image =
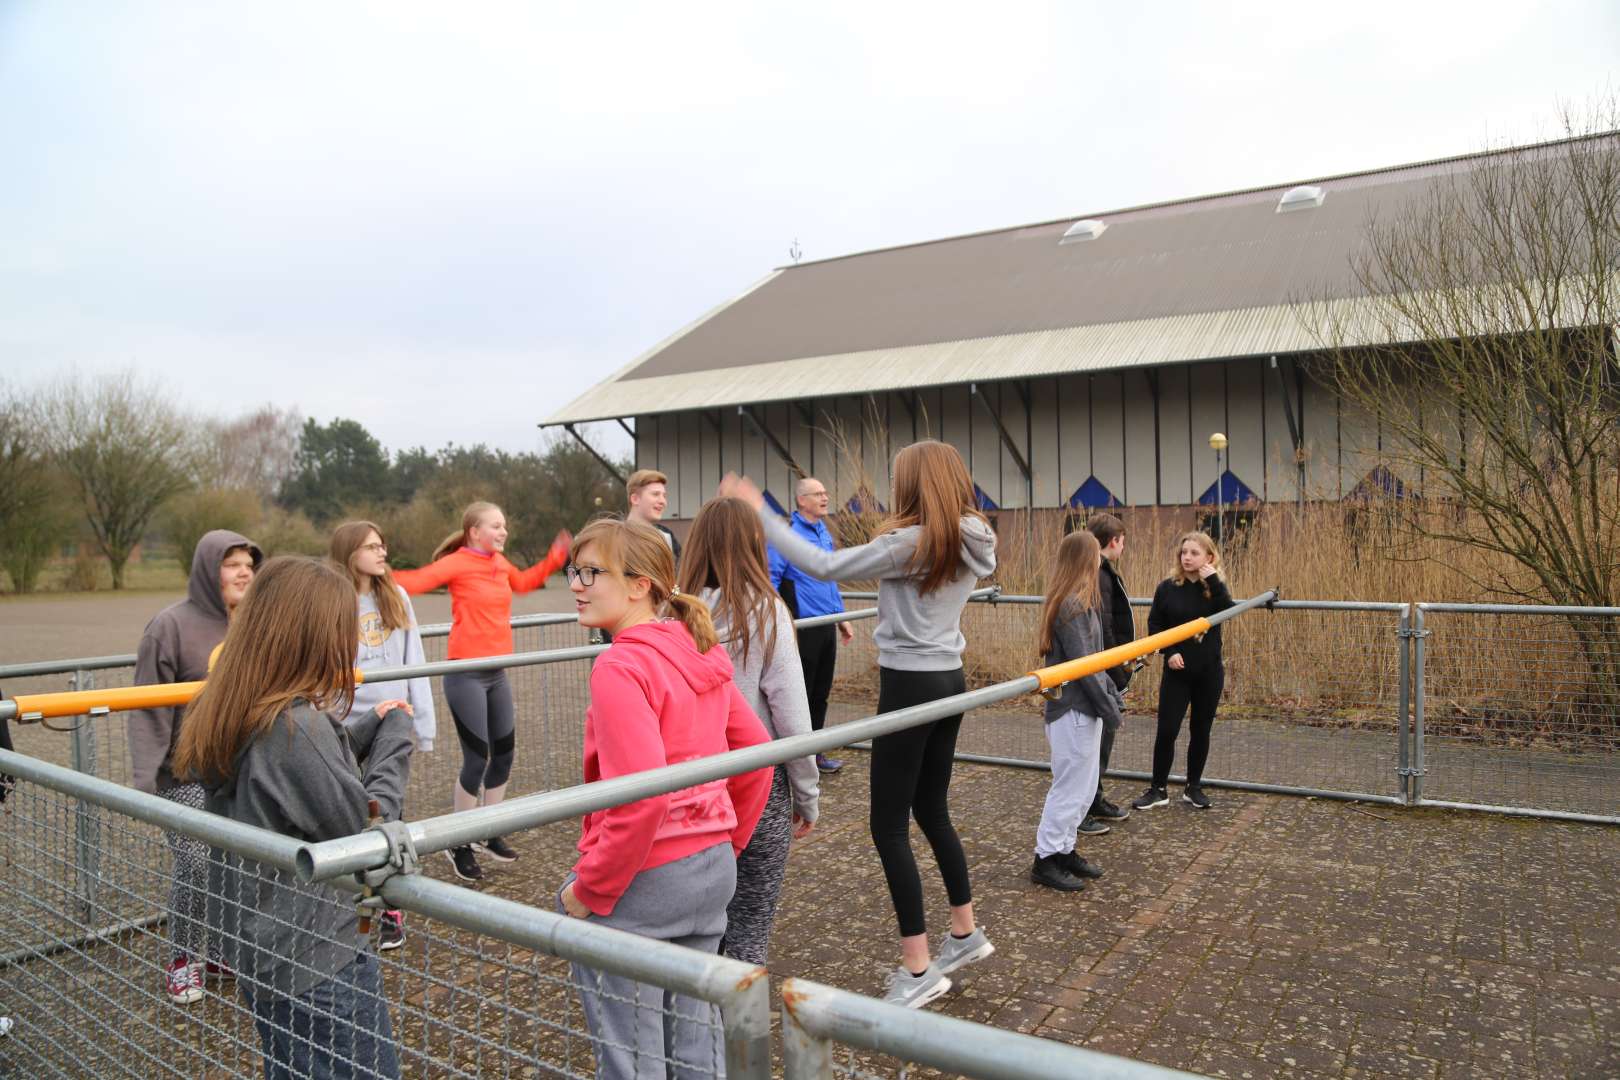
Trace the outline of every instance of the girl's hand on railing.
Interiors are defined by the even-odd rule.
[[[375,711],[376,715],[381,718],[394,709],[401,709],[409,715],[414,716],[414,709],[407,701],[397,699],[382,702],[377,705]]]

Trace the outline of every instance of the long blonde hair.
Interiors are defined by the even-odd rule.
[[[962,568],[961,539],[961,519],[965,516],[986,520],[977,507],[973,482],[959,452],[951,445],[934,440],[923,440],[904,447],[895,457],[893,486],[895,510],[879,531],[886,532],[914,525],[920,526],[918,542],[907,568],[917,580],[919,592],[926,595],[954,579]]]
[[[345,714],[352,705],[355,687],[354,655],[358,636],[358,616],[353,587],[344,575],[325,561],[301,556],[272,557],[256,575],[237,608],[207,681],[185,711],[174,755],[175,775],[206,782],[230,779],[242,748],[273,726],[276,719],[295,699],[305,699],[317,710]]]
[[[685,625],[700,653],[706,653],[719,642],[708,607],[701,600],[683,590],[677,594],[673,552],[663,534],[650,525],[614,516],[594,519],[575,535],[569,554],[570,563],[576,563],[579,551],[592,544],[602,567],[625,581],[645,576],[651,584],[649,596],[655,612],[667,612]]]
[[[1096,538],[1089,530],[1081,529],[1067,534],[1060,543],[1048,575],[1048,584],[1041,622],[1038,652],[1043,659],[1052,649],[1056,634],[1056,628],[1066,603],[1076,600],[1084,610],[1097,610],[1101,604],[1098,583],[1100,564],[1100,546]]]
[[[711,500],[699,508],[684,546],[679,585],[682,592],[695,594],[706,587],[719,590],[718,612],[730,635],[725,644],[734,660],[746,666],[755,634],[759,635],[764,648],[764,664],[769,666],[776,644],[776,606],[779,597],[770,582],[763,529],[758,514],[741,498],[724,497]]]
[[[1212,597],[1212,593],[1208,582],[1195,576],[1189,577],[1185,574],[1181,566],[1180,553],[1184,544],[1189,541],[1199,544],[1210,557],[1210,564],[1218,570],[1221,565],[1221,557],[1219,549],[1215,542],[1207,533],[1195,530],[1182,533],[1176,541],[1172,557],[1173,563],[1171,579],[1178,585],[1194,582],[1200,583],[1206,600]]]
[[[465,546],[470,546],[469,534],[472,529],[478,525],[483,517],[491,511],[500,512],[500,507],[492,502],[480,500],[467,505],[463,512],[460,530],[451,533],[436,547],[431,556],[430,561],[435,561]]]
[[[380,542],[387,543],[379,527],[370,521],[352,521],[341,524],[335,529],[330,544],[329,557],[336,567],[345,573],[358,594],[364,577],[371,577],[370,592],[374,599],[385,634],[408,627],[410,622],[403,599],[386,563],[381,575],[364,575],[355,567],[355,557],[371,533],[376,533]]]

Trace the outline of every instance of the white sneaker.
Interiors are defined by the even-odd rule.
[[[968,937],[960,939],[949,933],[940,948],[935,964],[942,974],[950,973],[967,964],[987,958],[995,952],[993,944],[988,940],[981,927],[976,927]]]
[[[14,1025],[14,1022],[12,1018],[5,1016],[0,1016],[0,1037],[8,1036]]]
[[[935,965],[931,964],[922,975],[913,975],[903,966],[898,967],[888,978],[887,990],[883,1000],[887,1003],[910,1008],[920,1008],[944,994],[951,988],[952,983]]]

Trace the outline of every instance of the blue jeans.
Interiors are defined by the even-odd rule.
[[[400,1067],[387,1004],[383,998],[380,965],[376,957],[361,951],[352,963],[300,997],[290,997],[264,989],[251,990],[244,984],[239,990],[253,1013],[265,1059],[265,1080],[348,1080],[352,1078],[398,1080]]]

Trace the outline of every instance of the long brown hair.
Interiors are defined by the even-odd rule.
[[[961,519],[964,515],[986,520],[977,508],[973,482],[959,452],[951,445],[933,440],[923,440],[904,447],[895,457],[893,490],[895,510],[879,531],[886,532],[914,525],[920,526],[918,542],[908,568],[917,580],[920,593],[926,594],[953,580],[961,569]]]
[[[370,592],[375,601],[385,635],[395,630],[408,628],[410,622],[403,599],[386,563],[381,575],[364,575],[355,567],[355,557],[371,533],[376,533],[380,542],[387,543],[378,525],[368,521],[351,521],[339,525],[333,533],[329,551],[330,560],[346,574],[358,594],[361,590],[362,577],[371,577]]]
[[[1189,531],[1180,535],[1176,541],[1172,557],[1173,563],[1171,578],[1177,585],[1195,582],[1201,585],[1204,597],[1209,600],[1213,596],[1208,582],[1195,576],[1189,578],[1182,569],[1180,557],[1181,549],[1186,542],[1191,541],[1200,545],[1210,557],[1210,564],[1219,570],[1221,564],[1221,558],[1219,549],[1215,542],[1207,533],[1200,531]]]
[[[776,644],[776,605],[778,600],[767,570],[765,540],[758,514],[742,499],[724,497],[711,500],[699,509],[683,549],[678,588],[694,595],[706,587],[720,590],[718,612],[730,635],[725,644],[734,661],[747,665],[754,636],[759,635],[764,646],[764,663],[769,666]]]
[[[677,596],[673,552],[663,534],[651,526],[640,522],[613,516],[594,519],[574,536],[569,555],[570,564],[576,562],[579,553],[586,545],[594,545],[597,558],[605,569],[626,580],[645,576],[651,583],[650,596],[655,612],[666,611],[686,625],[700,653],[706,653],[719,642],[709,610],[701,600],[683,590]]]
[[[1070,533],[1060,542],[1048,575],[1048,586],[1042,617],[1038,652],[1043,658],[1051,652],[1064,605],[1073,600],[1086,610],[1097,610],[1101,604],[1098,585],[1100,549],[1097,539],[1089,530],[1082,529]]]
[[[491,511],[500,512],[500,507],[491,502],[480,500],[471,503],[464,509],[460,529],[447,535],[433,551],[430,561],[435,561],[465,546],[470,546],[469,534],[472,528],[476,527],[484,516]]]
[[[274,725],[276,718],[296,699],[305,699],[319,711],[347,713],[355,691],[354,655],[358,636],[358,616],[353,587],[342,573],[322,560],[297,555],[271,558],[256,575],[236,611],[209,677],[185,712],[174,756],[175,775],[210,782],[232,777],[240,750]]]

